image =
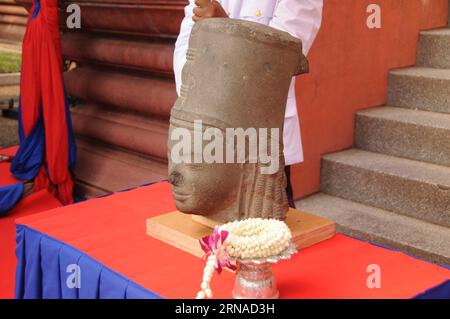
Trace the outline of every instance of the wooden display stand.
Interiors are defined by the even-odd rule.
[[[199,244],[199,239],[212,233],[212,229],[217,223],[209,219],[202,216],[190,215],[176,211],[147,219],[147,234],[198,257],[203,257],[204,253]],[[332,237],[335,233],[335,223],[327,219],[294,209],[290,209],[287,215],[286,222],[292,232],[293,240],[297,245],[299,249],[307,247]]]

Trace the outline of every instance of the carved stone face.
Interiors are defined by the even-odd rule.
[[[285,181],[283,156],[276,152],[276,156],[281,157],[278,171],[272,174],[262,174],[261,166],[268,167],[259,163],[249,163],[247,154],[243,163],[205,162],[204,152],[211,140],[201,140],[201,150],[195,148],[195,142],[193,138],[199,130],[194,130],[192,122],[184,121],[192,115],[173,110],[170,123],[168,149],[169,167],[169,180],[172,185],[173,195],[177,209],[182,212],[207,216],[219,222],[223,222],[253,217],[276,218],[283,219],[287,209],[287,200],[285,191],[286,181]],[[225,154],[228,140],[224,139],[221,150]],[[219,132],[221,137],[226,136],[226,128],[220,129],[216,128]],[[245,153],[248,154],[249,140],[245,139]],[[180,138],[180,134],[174,132],[184,132],[183,136],[188,136],[188,139]],[[236,144],[234,144],[235,156],[237,153]],[[205,130],[201,129],[199,133],[203,134]],[[201,159],[197,164],[195,158]],[[179,115],[185,119],[178,119]],[[178,145],[183,145],[182,150]],[[178,155],[174,155],[172,151]]]
[[[186,64],[183,70],[181,94],[172,109],[170,123],[168,147],[169,151],[169,179],[173,188],[173,194],[177,209],[185,213],[205,215],[215,220],[224,222],[252,217],[275,218],[284,219],[288,209],[285,187],[284,163],[282,137],[286,101],[292,76],[307,71],[307,62],[301,51],[301,42],[288,34],[260,24],[239,20],[217,18],[204,20],[195,24],[191,34]],[[182,154],[189,158],[181,161],[172,159],[172,150],[177,147],[177,141],[172,139],[172,133],[179,128],[187,128],[193,137],[196,131],[193,122],[200,120],[224,133],[228,128],[254,129],[278,129],[280,133],[276,139],[277,151],[275,155],[279,161],[278,171],[268,174],[260,173],[261,162],[249,162],[247,156],[245,162],[211,163],[203,161],[193,162],[195,152],[194,141],[190,141],[193,150]]]
[[[189,212],[193,214],[206,215],[215,215],[235,204],[238,200],[239,187],[235,187],[240,184],[241,174],[241,170],[238,164],[231,164],[227,165],[219,164],[181,164],[170,164],[169,169],[169,179],[172,184],[173,195],[177,209],[183,212]],[[238,212],[236,210],[236,218]]]
[[[178,209],[182,211],[190,212],[203,215],[211,213],[217,209],[221,209],[223,205],[217,205],[216,201],[211,201],[211,198],[222,198],[235,197],[236,191],[233,179],[225,179],[229,168],[225,169],[223,165],[213,164],[206,165],[198,164],[180,164],[170,165],[170,178],[172,185],[174,198]],[[220,183],[221,180],[225,180],[227,182]]]

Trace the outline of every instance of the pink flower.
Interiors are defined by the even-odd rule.
[[[226,267],[234,271],[237,268],[231,264],[230,258],[229,256],[222,247],[225,241],[228,236],[228,231],[223,230],[219,231],[218,225],[214,229],[214,230],[212,235],[206,236],[199,240],[200,245],[202,249],[205,253],[204,259],[206,260],[211,254],[216,256],[216,263],[215,268],[220,275],[223,267]]]

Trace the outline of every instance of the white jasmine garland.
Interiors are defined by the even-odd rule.
[[[245,220],[228,223],[219,227],[219,230],[224,230],[229,232],[228,236],[224,244],[227,254],[231,257],[237,259],[254,259],[268,257],[277,255],[283,251],[289,246],[292,236],[290,230],[286,224],[282,221],[274,219],[251,218]]]
[[[206,264],[201,285],[201,289],[198,293],[196,299],[202,299],[206,297],[212,298],[212,291],[210,285],[214,270],[221,271],[222,267],[233,268],[229,259],[253,259],[264,258],[278,255],[289,247],[292,236],[288,226],[282,221],[274,219],[251,218],[244,220],[231,222],[215,228],[213,235],[201,239],[200,243],[206,254]]]

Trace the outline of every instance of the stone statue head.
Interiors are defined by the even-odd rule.
[[[287,33],[256,23],[241,20],[213,18],[204,20],[195,24],[190,37],[186,63],[183,70],[181,92],[171,112],[168,147],[169,176],[177,209],[184,213],[204,215],[220,222],[225,222],[253,217],[284,219],[288,209],[283,150],[283,123],[288,92],[292,76],[307,72],[308,64],[302,52],[302,42]]]

